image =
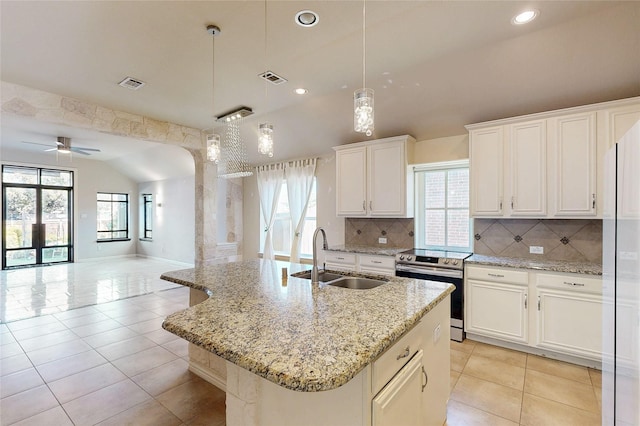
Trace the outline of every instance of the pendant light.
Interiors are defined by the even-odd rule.
[[[374,90],[367,88],[365,83],[366,69],[366,0],[363,0],[363,52],[362,56],[363,60],[363,74],[362,78],[363,82],[362,87],[354,92],[354,130],[360,133],[364,133],[368,136],[373,135],[374,125]]]
[[[208,161],[218,164],[221,158],[220,136],[214,133],[207,135],[207,149],[206,153]],[[215,96],[214,92],[215,84],[215,37],[221,33],[220,28],[214,25],[208,25],[206,28],[208,33],[212,36],[212,111],[214,111],[214,106]],[[215,111],[214,113],[214,122],[215,120]]]
[[[260,154],[270,157],[274,157],[273,124],[266,122],[259,125],[259,131],[258,150]],[[267,0],[265,0],[264,5],[264,51],[265,69],[268,69],[267,64]],[[265,78],[265,110],[267,106],[268,92],[268,83]]]

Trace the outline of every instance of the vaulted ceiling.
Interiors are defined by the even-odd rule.
[[[76,98],[112,108],[201,129],[212,129],[214,117],[244,104],[255,111],[240,128],[251,162],[256,164],[331,152],[331,146],[363,140],[364,136],[353,131],[353,91],[362,86],[362,1],[6,1],[0,2],[0,66],[1,80]],[[366,1],[366,85],[376,91],[376,129],[373,139],[411,133],[418,140],[464,134],[464,124],[640,95],[640,1]],[[1,143],[16,149],[32,149],[20,140],[58,136],[50,126],[3,118]],[[257,154],[257,126],[267,120],[275,127],[275,157],[270,159]],[[513,26],[510,19],[527,5],[540,9],[539,18],[527,25]],[[319,15],[318,25],[304,29],[293,22],[296,12],[309,8]],[[263,82],[257,75],[268,69],[289,80],[278,86]],[[136,92],[117,85],[127,75],[142,80],[147,84]],[[215,40],[215,61],[212,65],[213,40],[204,27],[215,23],[223,31]],[[100,147],[102,135],[81,134],[81,144]],[[126,156],[135,145],[123,143],[109,158]],[[294,88],[306,87],[307,95],[295,95]],[[212,70],[216,72],[212,94]]]

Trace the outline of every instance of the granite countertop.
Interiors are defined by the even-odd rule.
[[[545,260],[537,260],[518,258],[488,256],[475,254],[465,260],[465,264],[471,264],[495,266],[528,269],[546,271],[570,273],[575,273],[593,275],[602,275],[602,265],[594,263]]]
[[[404,251],[411,249],[409,248],[397,248],[375,247],[370,246],[350,245],[339,245],[330,247],[325,251],[334,251],[355,253],[364,254],[394,256],[398,253]]]
[[[257,259],[198,268],[167,272],[160,278],[207,292],[209,299],[185,310],[169,315],[163,323],[163,328],[231,362],[279,385],[293,390],[310,392],[334,389],[346,383],[387,349],[453,290],[454,286],[449,284],[389,276],[390,283],[368,290],[352,290],[323,284],[311,285],[310,280],[290,276],[283,281],[282,268],[288,268],[288,274],[310,269],[305,265]]]

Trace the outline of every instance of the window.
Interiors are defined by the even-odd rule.
[[[457,251],[472,251],[472,224],[469,214],[469,175],[468,160],[454,162],[438,163],[415,167],[416,191],[416,247]]]
[[[278,201],[278,205],[272,231],[272,238],[275,254],[289,257],[293,238],[293,228],[289,208],[286,180],[282,185]],[[302,230],[301,257],[312,257],[312,239],[313,233],[316,227],[316,181],[314,177],[314,180]],[[265,232],[261,232],[260,251],[264,251]],[[264,229],[266,225],[261,214],[261,229]]]
[[[142,232],[141,238],[149,240],[153,239],[152,238],[153,220],[153,194],[142,194],[142,204],[141,221],[140,228]]]
[[[97,193],[97,240],[100,242],[108,241],[125,240],[129,240],[129,198],[128,194],[114,193]]]

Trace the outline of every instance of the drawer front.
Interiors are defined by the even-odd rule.
[[[537,287],[559,289],[567,291],[573,291],[586,293],[601,294],[602,292],[602,279],[598,277],[589,276],[581,274],[558,274],[536,273],[536,283]]]
[[[335,263],[340,264],[351,265],[355,266],[356,262],[356,255],[352,253],[337,252],[325,251],[325,261],[328,263]]]
[[[361,255],[359,255],[359,265],[362,267],[384,269],[391,269],[395,270],[395,258],[390,256]]]
[[[423,327],[421,327],[422,322],[420,322],[397,342],[377,359],[373,364],[372,373],[372,388],[373,394],[377,394],[393,377],[413,356],[421,348],[423,339],[422,333]]]
[[[528,272],[515,269],[509,269],[489,268],[473,266],[466,266],[466,278],[471,279],[493,282],[501,282],[506,283],[528,285]]]

